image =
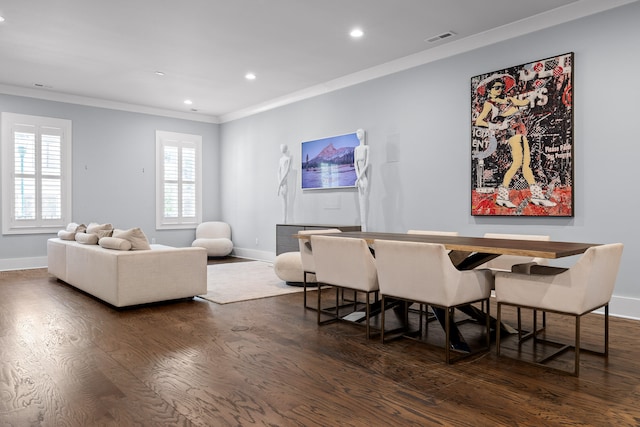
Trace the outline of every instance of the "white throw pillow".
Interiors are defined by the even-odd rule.
[[[90,234],[94,234],[98,236],[98,238],[107,237],[112,236],[113,229],[113,225],[109,223],[101,224],[91,222],[87,227],[86,233]]]
[[[72,222],[67,225],[66,230],[60,230],[57,235],[62,240],[69,240],[74,241],[76,233],[82,233],[86,230],[86,226],[83,224],[79,224]]]
[[[114,229],[113,233],[113,237],[115,237],[127,240],[132,244],[132,250],[147,250],[151,249],[145,234],[140,228],[133,228],[126,230]]]
[[[130,250],[132,246],[129,241],[121,238],[111,237],[104,237],[99,239],[99,244],[102,248],[126,251]]]
[[[94,245],[98,244],[98,237],[96,234],[80,233],[76,233],[75,237],[75,241],[79,242],[78,243],[90,245]]]
[[[79,233],[83,232],[86,230],[86,226],[83,224],[79,224],[72,222],[67,225],[66,230],[66,231],[70,232]]]

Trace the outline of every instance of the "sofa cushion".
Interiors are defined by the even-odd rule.
[[[151,249],[146,236],[141,229],[136,227],[126,230],[114,229],[112,237],[115,237],[127,240],[132,244],[131,250],[147,250]]]
[[[75,241],[82,244],[94,245],[98,244],[98,237],[96,234],[82,233],[76,233],[75,237]]]
[[[113,230],[113,225],[109,223],[101,224],[91,222],[87,227],[86,232],[88,234],[93,234],[97,235],[99,239],[103,237],[111,237]]]
[[[57,234],[58,237],[62,240],[67,240],[71,241],[75,240],[75,237],[76,233],[71,231],[63,230],[59,230]]]
[[[129,241],[121,238],[113,237],[104,237],[99,239],[99,244],[102,248],[126,251],[130,250],[132,246]]]

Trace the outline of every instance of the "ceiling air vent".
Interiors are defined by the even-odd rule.
[[[452,37],[456,35],[456,33],[452,31],[448,31],[446,32],[432,37],[425,40],[425,41],[429,43],[433,43],[444,39]]]

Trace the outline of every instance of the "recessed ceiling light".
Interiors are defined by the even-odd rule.
[[[4,22],[5,20],[6,19],[2,16],[0,16],[0,22]]]
[[[155,74],[158,76],[164,76],[165,74],[164,72],[160,71],[155,71]]]
[[[189,99],[188,99],[184,101],[184,104],[188,105],[192,105],[193,103],[193,101]]]
[[[350,35],[353,38],[359,38],[363,36],[364,34],[363,30],[359,28],[354,28],[356,29],[351,30]]]
[[[246,79],[249,80],[254,80],[256,79],[256,75],[253,73],[247,73],[245,76]]]

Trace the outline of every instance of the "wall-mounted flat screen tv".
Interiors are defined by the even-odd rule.
[[[301,181],[303,190],[346,188],[355,186],[356,176],[354,165],[354,150],[359,144],[356,132],[352,133],[302,142],[301,147]]]

